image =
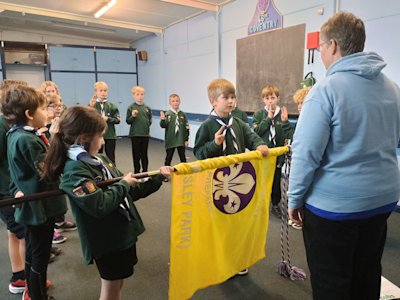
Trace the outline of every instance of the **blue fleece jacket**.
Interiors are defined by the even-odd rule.
[[[387,65],[377,53],[363,52],[343,57],[328,68],[326,77],[314,86],[305,100],[295,132],[289,187],[289,208],[299,208],[305,206],[319,216],[332,220],[361,219],[393,210],[400,195],[400,178],[396,154],[396,149],[400,136],[400,88],[380,71]]]

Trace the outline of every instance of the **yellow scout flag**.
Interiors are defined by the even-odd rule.
[[[198,289],[223,282],[240,271],[249,267],[265,256],[265,247],[269,216],[268,211],[271,191],[277,156],[287,152],[288,147],[271,148],[268,157],[262,157],[261,152],[256,151],[175,165],[176,172],[173,173],[172,188],[171,245],[170,258],[169,299],[174,300],[189,299]]]

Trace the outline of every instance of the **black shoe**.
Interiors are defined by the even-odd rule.
[[[60,248],[56,247],[51,247],[51,253],[55,255],[56,256],[60,255],[62,251]]]
[[[282,216],[281,207],[280,209],[279,205],[272,205],[271,213],[278,218],[281,218]]]
[[[54,262],[56,255],[52,253],[50,253],[49,262],[50,263]]]

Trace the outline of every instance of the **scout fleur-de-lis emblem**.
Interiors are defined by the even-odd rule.
[[[222,212],[228,214],[236,213],[244,209],[250,202],[254,194],[256,186],[256,176],[255,170],[252,164],[248,162],[240,163],[216,170],[213,177],[213,195],[214,205]]]

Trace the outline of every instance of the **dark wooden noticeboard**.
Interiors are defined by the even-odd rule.
[[[303,78],[304,59],[305,47],[305,24],[294,26],[253,35],[242,39],[237,40],[237,71],[236,76],[237,80],[236,84],[238,101],[238,107],[242,110],[248,112],[254,112],[263,108],[264,104],[261,97],[262,88],[266,85],[277,85],[280,91],[280,106],[286,106],[290,114],[298,114],[297,107],[292,98],[295,91],[300,87],[300,83]]]

